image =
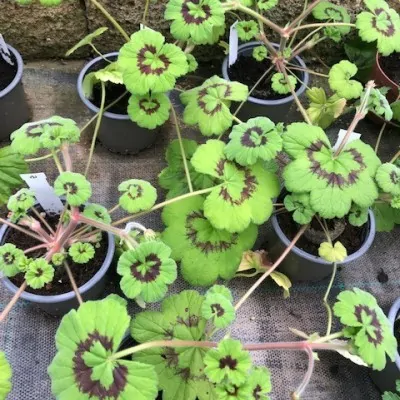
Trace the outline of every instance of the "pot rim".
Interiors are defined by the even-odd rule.
[[[392,327],[392,331],[394,331],[394,325],[396,320],[400,313],[400,296],[393,304],[389,312],[388,317],[390,323]],[[395,360],[396,365],[400,372],[400,353],[398,352],[397,352]]]
[[[83,294],[97,284],[106,273],[111,265],[115,249],[115,244],[113,235],[107,231],[108,243],[108,249],[103,264],[92,278],[82,286],[78,288],[80,294]],[[75,298],[75,292],[72,291],[58,295],[44,296],[23,291],[20,297],[25,300],[35,303],[47,304],[54,303],[59,303],[71,300],[71,299]],[[15,294],[18,290],[18,287],[13,284],[9,278],[2,277],[3,285],[10,291]],[[0,241],[9,227],[6,224],[0,227]]]
[[[17,63],[17,70],[16,74],[14,78],[8,86],[0,92],[0,98],[4,97],[12,91],[20,82],[22,78],[24,65],[23,62],[22,58],[20,54],[15,48],[8,44],[6,44],[8,49],[9,49],[16,59]]]
[[[101,61],[105,61],[100,56],[95,58],[86,64],[83,68],[79,74],[77,82],[77,88],[79,96],[82,101],[86,106],[88,108],[94,113],[98,113],[100,110],[100,108],[94,105],[90,100],[86,98],[83,92],[83,82],[84,78],[91,67]],[[130,120],[129,114],[118,114],[107,111],[102,115],[111,119],[120,120]],[[110,57],[117,57],[119,54],[119,52],[111,52],[104,55],[105,58]]]
[[[373,213],[371,209],[369,209],[369,232],[363,244],[357,251],[350,255],[342,262],[339,264],[341,265],[349,263],[357,259],[366,253],[370,247],[375,237],[375,233],[376,229],[375,225],[375,218]],[[291,251],[300,257],[312,262],[323,265],[331,265],[333,264],[325,260],[320,257],[310,254],[294,245]],[[272,222],[273,228],[281,241],[287,246],[292,242],[286,237],[279,224],[277,216],[273,214],[272,218]]]
[[[400,89],[400,85],[395,82],[391,79],[390,79],[382,68],[380,62],[381,55],[380,55],[378,51],[376,54],[376,66],[378,70],[393,86],[398,88],[399,91]]]
[[[293,101],[295,96],[291,95],[290,96],[275,100],[270,100],[260,99],[255,97],[249,96],[246,101],[266,106],[271,106],[282,105]],[[304,71],[303,74],[303,84],[301,84],[300,88],[295,92],[298,97],[303,94],[307,87],[308,86],[310,77],[308,72]],[[251,42],[242,44],[238,47],[238,54],[239,54],[250,48],[262,45],[262,42],[256,41]],[[229,55],[224,60],[222,66],[222,70],[223,78],[231,82],[228,72]],[[301,57],[297,56],[294,58],[302,68],[306,69],[307,67],[305,63]],[[279,48],[279,45],[275,43],[271,43],[275,48]]]

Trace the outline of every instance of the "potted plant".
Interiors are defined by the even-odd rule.
[[[0,128],[0,140],[6,140],[12,132],[30,119],[30,110],[25,95],[22,82],[23,68],[23,61],[21,56],[17,50],[11,46],[5,43],[1,35],[0,36],[0,119],[2,122]]]

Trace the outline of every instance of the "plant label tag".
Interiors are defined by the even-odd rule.
[[[35,194],[37,200],[46,212],[47,213],[51,213],[60,214],[64,208],[63,204],[60,199],[55,193],[53,188],[49,184],[45,173],[38,173],[34,174],[20,174],[21,177]]]
[[[340,129],[338,134],[338,138],[335,144],[332,149],[335,151],[337,150],[340,144],[344,138],[347,132],[348,131],[344,129]],[[348,140],[347,139],[347,144],[352,142],[361,138],[361,134],[354,132],[350,135],[350,136]]]
[[[239,21],[236,21],[236,22],[232,24],[230,28],[229,41],[229,66],[233,65],[236,61],[238,56],[238,41],[239,41],[238,37],[238,33],[236,27]]]
[[[0,54],[4,60],[6,62],[10,65],[14,66],[14,63],[11,58],[11,55],[3,37],[1,33],[0,36]]]
[[[147,29],[153,31],[154,31],[153,29],[147,26],[142,23],[140,23],[140,30],[144,30]]]

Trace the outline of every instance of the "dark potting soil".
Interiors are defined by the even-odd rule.
[[[355,253],[356,251],[360,249],[365,240],[367,232],[367,223],[360,227],[356,227],[352,225],[345,218],[344,220],[346,226],[342,234],[337,237],[335,241],[340,241],[347,250],[348,255]],[[292,218],[292,213],[286,212],[277,215],[278,222],[282,230],[289,240],[293,239],[299,231],[300,227]],[[318,251],[319,245],[311,242],[303,235],[297,242],[296,246],[306,252],[313,255],[318,256]],[[317,220],[314,218],[310,225],[312,229],[322,232],[322,228]],[[332,230],[334,226],[334,220],[326,220],[329,230]]]
[[[106,94],[105,101],[105,108],[110,104],[116,100],[126,92],[126,89],[124,85],[116,84],[109,82],[105,85]],[[127,110],[129,98],[129,92],[123,98],[114,105],[106,110],[106,111],[117,114],[125,115],[127,114]],[[102,94],[101,85],[95,85],[93,89],[93,97],[90,101],[100,109],[101,103],[101,96]]]
[[[398,353],[400,353],[400,318],[399,318],[395,321],[394,326],[394,334],[397,340],[398,346]]]
[[[237,81],[248,86],[250,91],[254,85],[271,65],[271,61],[267,59],[260,62],[256,60],[251,56],[246,56],[241,53],[235,63],[228,70],[229,77],[231,81]],[[268,100],[278,100],[290,96],[290,94],[281,95],[272,90],[271,83],[271,77],[273,73],[271,70],[271,75],[266,77],[257,87],[252,93],[251,96],[259,99]],[[302,79],[302,75],[300,71],[293,71],[299,79]],[[301,84],[297,80],[296,89],[297,91]]]
[[[380,62],[381,67],[386,74],[391,80],[399,85],[400,85],[400,53],[394,53],[390,55],[385,57],[381,57],[379,62]]]
[[[88,264],[75,264],[68,255],[67,260],[78,287],[82,286],[92,278],[98,271],[101,267],[106,257],[108,246],[108,239],[106,234],[104,234],[99,248],[95,248],[95,256]],[[33,289],[28,287],[26,291],[34,294],[47,296],[64,294],[72,290],[69,278],[64,266],[55,267],[55,273],[53,281],[46,285],[41,289]],[[23,250],[41,244],[37,240],[28,236],[23,233],[13,229],[9,229],[4,239],[4,242],[11,243]],[[21,273],[10,279],[13,284],[20,287],[24,281],[24,274]],[[57,225],[59,216],[49,216],[45,218],[53,229]],[[38,250],[29,254],[31,258],[39,257],[44,255],[44,250]]]
[[[11,52],[11,59],[14,65],[11,65],[5,61],[1,55],[0,56],[0,91],[4,90],[13,80],[17,73],[18,67],[17,61],[14,55]]]

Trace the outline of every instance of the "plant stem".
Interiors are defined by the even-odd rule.
[[[308,124],[312,125],[312,123],[306,111],[302,105],[297,95],[288,78],[288,73],[287,75],[286,67],[284,67],[282,71],[285,77],[287,83],[293,96],[299,110],[303,116],[303,117]]]
[[[145,6],[143,15],[142,20],[142,24],[145,26],[146,25],[147,17],[149,9],[150,0],[145,0],[146,2],[145,1]]]
[[[93,43],[89,43],[89,44],[93,51],[105,61],[110,64],[111,64],[111,61],[106,58],[96,47]]]
[[[25,250],[24,249],[24,254],[28,254],[32,252],[40,249],[47,248],[50,246],[50,243],[46,243],[42,244],[29,248]]]
[[[72,162],[71,157],[69,151],[69,146],[68,144],[64,144],[61,146],[61,150],[63,157],[66,171],[72,171]]]
[[[298,54],[297,51],[301,48],[303,44],[307,42],[307,40],[324,28],[322,27],[320,27],[316,29],[309,33],[298,43],[296,45],[292,51],[292,56],[289,58],[291,59],[293,58],[293,54],[295,53]],[[297,34],[297,32],[294,33]]]
[[[267,38],[265,33],[260,33],[256,38],[264,43],[264,44],[267,48],[271,54],[272,56],[277,57],[278,55],[278,54],[275,48],[272,44]]]
[[[27,287],[27,283],[28,282],[24,281],[18,290],[2,312],[1,311],[0,318],[0,322],[3,322],[7,316],[22,294],[26,288]]]
[[[397,159],[398,158],[400,157],[400,149],[395,155],[389,162],[390,163],[394,163]]]
[[[117,204],[115,206],[108,210],[108,213],[111,214],[116,211],[121,207],[119,206],[121,205]]]
[[[238,302],[235,306],[235,310],[237,311],[265,279],[278,267],[292,249],[308,227],[308,225],[304,225],[299,231],[288,246],[281,255],[275,263],[261,276],[245,294]]]
[[[60,174],[64,172],[59,158],[57,154],[53,149],[52,151],[52,155],[55,163]]]
[[[209,193],[213,190],[219,186],[220,185],[200,190],[182,195],[165,201],[154,206],[149,210],[145,211],[129,216],[126,217],[114,222],[112,225],[114,226],[123,224],[124,223],[128,222],[131,220],[147,214],[158,209],[163,208],[163,207],[181,200],[195,196]]]
[[[290,70],[292,69],[286,68],[286,71],[290,73],[299,83],[303,85],[309,90],[310,90],[310,87],[305,84],[305,82],[300,79],[295,73]]]
[[[347,26],[354,27],[357,25],[350,23],[314,23],[312,24],[302,25],[294,28],[290,31],[293,32],[295,32],[300,30],[307,29],[316,27],[320,27],[339,26]]]
[[[31,207],[31,210],[48,230],[51,234],[55,235],[55,232],[48,223],[42,216],[39,211],[37,211],[35,207]]]
[[[90,0],[94,6],[96,6],[111,23],[121,34],[128,43],[130,39],[130,37],[129,36],[119,23],[115,20],[109,12],[96,0]]]
[[[311,4],[307,6],[307,1],[306,3],[302,13],[298,16],[289,24],[288,29],[289,30],[293,32],[295,32],[294,27],[300,23],[310,14],[313,10],[322,0],[316,0]]]
[[[302,395],[309,383],[311,379],[314,369],[315,363],[313,353],[310,347],[306,347],[304,350],[308,357],[308,367],[305,375],[301,383],[294,393],[293,394],[292,398],[295,399],[300,399]]]
[[[297,35],[297,30],[292,37],[289,43],[289,48],[291,48],[294,42]],[[303,10],[303,14],[306,10],[308,5],[308,0],[305,0]],[[296,25],[300,25],[302,21],[301,19],[300,21],[296,23],[298,24],[294,24]]]
[[[66,270],[72,287],[78,301],[78,302],[80,306],[83,302],[83,300],[80,293],[75,280],[73,276],[72,272],[67,262],[64,262],[64,266]]]
[[[93,136],[91,145],[88,159],[84,174],[86,178],[87,177],[91,163],[95,147],[96,141],[101,124],[102,119],[104,111],[105,101],[105,84],[102,80],[101,83],[101,100],[100,111],[99,111]]]
[[[314,75],[322,77],[329,78],[329,75],[316,72],[309,69],[306,69],[295,66],[289,65],[288,70],[296,70],[304,72],[307,72]]]
[[[383,134],[384,131],[387,125],[386,121],[382,126],[380,130],[379,134],[375,147],[375,152],[377,155],[378,151]]]
[[[334,280],[336,276],[337,270],[337,262],[333,263],[333,269],[331,279],[326,291],[323,301],[324,304],[327,312],[328,320],[327,327],[326,336],[329,336],[331,334],[332,322],[332,310],[329,304],[328,299]]]
[[[12,228],[21,232],[41,242],[46,243],[47,243],[45,239],[36,234],[17,225],[9,221],[2,218],[0,218],[0,223],[3,224],[7,225]]]
[[[25,161],[29,163],[39,161],[45,160],[53,157],[53,153],[52,155],[51,153],[40,157],[27,159]],[[57,152],[59,151],[58,149]]]
[[[174,121],[175,126],[177,135],[179,142],[182,159],[186,177],[190,193],[191,192],[193,192],[193,187],[191,179],[187,161],[185,150],[182,139],[181,134],[179,123],[175,109],[173,104],[171,101],[171,108],[172,114]]]
[[[233,114],[232,119],[239,124],[241,124],[244,122],[242,121],[234,115]]]

